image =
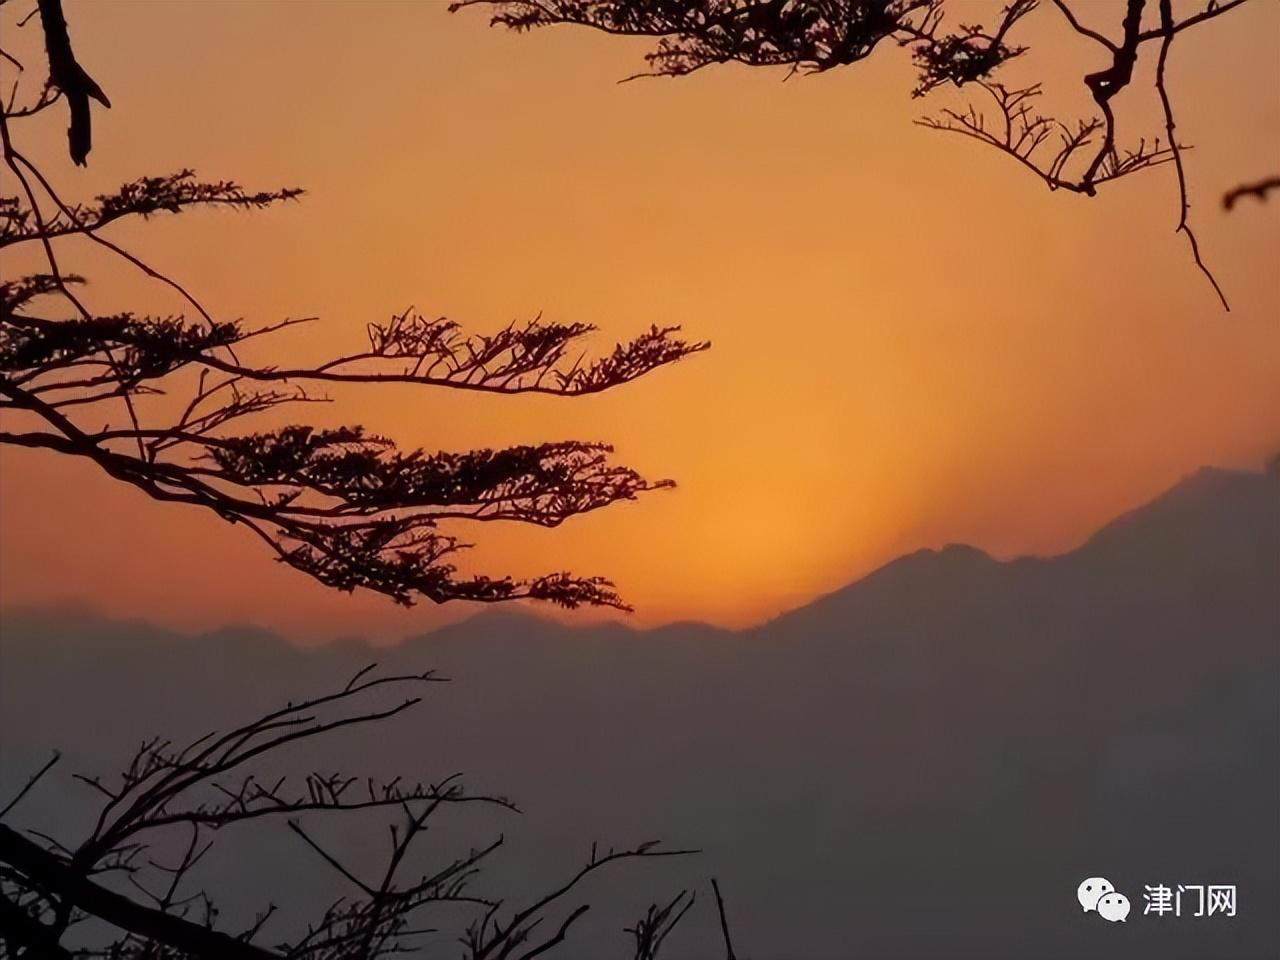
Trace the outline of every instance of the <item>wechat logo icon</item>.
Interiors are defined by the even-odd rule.
[[[1077,898],[1084,912],[1095,912],[1107,922],[1124,922],[1130,911],[1129,899],[1123,894],[1116,892],[1114,885],[1103,877],[1090,877],[1080,883],[1077,890]]]

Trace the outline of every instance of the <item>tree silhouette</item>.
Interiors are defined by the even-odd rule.
[[[230,730],[212,732],[180,746],[158,737],[142,743],[117,779],[78,775],[76,779],[103,797],[96,820],[86,839],[72,845],[41,833],[32,838],[0,822],[0,945],[8,958],[71,960],[71,956],[120,960],[190,957],[202,960],[372,960],[415,950],[425,934],[452,935],[468,960],[531,958],[549,953],[591,907],[580,899],[580,888],[598,872],[620,862],[687,855],[696,851],[665,848],[652,841],[621,849],[592,848],[583,866],[549,891],[516,905],[485,893],[485,870],[504,843],[501,834],[441,863],[422,850],[427,835],[457,806],[474,805],[518,813],[511,800],[467,792],[456,775],[434,782],[383,781],[331,772],[307,773],[296,786],[278,773],[289,749],[355,727],[392,720],[420,703],[419,688],[438,680],[432,674],[376,676],[370,666],[337,690],[284,706]],[[250,923],[229,930],[214,899],[198,882],[198,867],[216,841],[241,824],[282,820],[310,861],[337,874],[351,894],[309,915],[284,919],[285,928],[267,939],[281,924],[275,905],[265,904]],[[665,905],[652,904],[631,929],[636,960],[655,960],[666,937],[693,905],[695,896],[685,889]],[[368,838],[369,819],[382,820],[390,840],[384,865],[371,876],[348,864]],[[316,824],[337,818],[344,829],[328,833],[361,840],[338,850],[317,839]],[[55,765],[56,754],[0,812],[2,822]],[[733,959],[718,885],[715,890],[728,958]],[[69,933],[78,941],[74,950],[63,943]],[[432,909],[457,908],[442,919]]]
[[[948,29],[947,16],[969,17],[966,0],[455,0],[450,9],[478,6],[493,8],[492,23],[519,31],[561,24],[580,25],[610,34],[653,38],[657,44],[644,56],[649,69],[633,76],[684,76],[709,66],[728,63],[786,68],[787,74],[818,73],[857,63],[885,45],[908,49],[919,74],[912,96],[918,99],[945,85],[977,88],[980,97],[963,109],[944,109],[917,122],[929,128],[970,137],[1007,155],[1050,187],[1092,197],[1105,184],[1160,165],[1173,164],[1179,189],[1177,231],[1186,235],[1193,259],[1228,310],[1227,299],[1203,259],[1188,218],[1189,206],[1182,145],[1176,137],[1175,113],[1165,74],[1172,48],[1194,28],[1241,7],[1247,0],[1196,0],[1195,11],[1175,17],[1172,0],[1128,0],[1104,5],[1062,0],[1011,0],[990,26],[963,21]],[[1084,74],[1081,80],[1098,112],[1067,122],[1039,112],[1040,82],[1009,87],[995,78],[1004,64],[1031,54],[1016,38],[1025,19],[1040,10],[1059,19],[1095,47],[1107,66]],[[1122,136],[1113,98],[1131,85],[1143,53],[1155,58],[1154,86],[1164,116],[1163,131],[1147,137]],[[1110,23],[1094,28],[1104,10]]]
[[[70,204],[16,143],[16,121],[69,102],[69,150],[82,165],[92,147],[88,98],[107,99],[74,57],[59,0],[40,0],[51,74],[34,102],[18,105],[16,88],[0,117],[5,165],[19,187],[17,195],[0,198],[0,250],[29,243],[43,249],[45,270],[0,282],[0,410],[20,414],[37,429],[0,432],[0,443],[49,450],[90,460],[111,476],[160,500],[201,506],[256,533],[282,561],[333,588],[374,590],[407,605],[417,598],[489,602],[533,598],[572,608],[585,604],[627,608],[609,579],[555,572],[530,579],[460,575],[451,560],[466,544],[440,529],[444,521],[510,521],[554,527],[569,518],[672,485],[668,480],[652,481],[610,460],[611,447],[601,442],[567,441],[461,453],[406,450],[359,426],[323,430],[302,423],[237,434],[241,420],[277,407],[324,399],[313,392],[321,385],[405,383],[487,393],[583,396],[615,388],[709,346],[677,338],[678,326],[655,327],[593,361],[584,360],[577,344],[595,329],[587,324],[527,320],[488,334],[466,334],[456,322],[409,310],[367,328],[367,346],[315,366],[264,365],[241,360],[237,347],[303,321],[294,319],[256,328],[216,318],[187,289],[107,237],[103,230],[117,221],[210,206],[253,211],[300,198],[299,188],[250,191],[231,181],[201,181],[192,171],[135,180],[90,203]],[[182,296],[193,316],[153,316],[138,312],[98,313],[82,297],[83,278],[63,265],[62,241],[85,238]],[[167,413],[147,398],[189,390],[185,404]],[[119,423],[101,426],[112,410],[120,411]]]
[[[19,103],[16,83],[0,112],[4,165],[17,190],[0,198],[0,250],[31,244],[42,252],[43,269],[0,279],[0,443],[80,457],[159,501],[196,505],[256,533],[282,561],[333,588],[374,590],[400,603],[537,599],[559,604],[627,607],[608,579],[557,572],[527,580],[459,574],[450,559],[466,545],[441,530],[441,523],[506,521],[548,526],[672,484],[612,463],[608,444],[573,440],[459,453],[406,450],[358,425],[326,430],[302,423],[238,433],[242,420],[288,405],[319,401],[320,385],[401,383],[487,393],[583,396],[620,386],[709,346],[678,338],[679,327],[655,327],[593,361],[577,350],[593,326],[533,318],[488,334],[467,334],[454,322],[410,309],[367,327],[367,345],[318,365],[261,364],[242,359],[240,346],[305,321],[290,319],[255,328],[215,317],[189,290],[107,236],[115,221],[207,207],[256,210],[301,198],[301,189],[248,190],[233,181],[202,180],[189,170],[137,179],[87,203],[69,203],[18,143],[19,122],[67,103],[69,154],[84,166],[92,149],[92,100],[109,107],[108,97],[76,58],[60,0],[38,0],[48,58],[48,81],[35,98]],[[420,702],[418,695],[380,706],[370,698],[435,680],[431,675],[374,677],[364,670],[339,690],[290,705],[237,727],[177,746],[162,737],[143,743],[116,781],[77,777],[104,799],[89,836],[77,844],[0,825],[0,950],[9,958],[233,958],[237,960],[368,960],[411,950],[424,932],[416,918],[434,904],[470,906],[473,915],[457,936],[467,958],[532,958],[560,945],[589,905],[566,906],[584,881],[613,862],[685,854],[649,843],[623,849],[592,850],[584,866],[558,887],[519,906],[475,892],[480,871],[503,842],[500,836],[447,863],[425,866],[415,855],[429,825],[459,804],[516,810],[508,799],[468,794],[454,776],[435,782],[378,781],[316,771],[294,786],[276,774],[286,749],[349,728],[393,719]],[[307,918],[305,930],[267,947],[260,943],[276,908],[268,905],[246,929],[226,930],[208,891],[192,888],[192,872],[212,846],[211,834],[258,820],[281,820],[317,861],[342,876],[354,893]],[[88,241],[181,296],[191,315],[95,311],[83,296],[84,277],[67,268],[64,240]],[[363,877],[314,836],[307,825],[316,817],[352,817],[391,814],[389,859],[377,877]],[[686,890],[665,905],[654,904],[630,930],[637,958],[651,959],[694,901]],[[56,755],[0,811],[3,822],[53,767]],[[170,412],[153,400],[159,395],[182,398]]]

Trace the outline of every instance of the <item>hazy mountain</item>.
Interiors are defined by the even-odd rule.
[[[335,741],[328,755],[299,758],[324,767],[430,776],[465,770],[472,785],[513,795],[527,812],[519,821],[466,823],[469,841],[501,829],[510,839],[511,890],[572,871],[593,839],[622,843],[658,837],[705,850],[698,859],[635,867],[597,891],[626,908],[717,874],[730,898],[741,955],[768,958],[919,957],[1275,957],[1280,948],[1280,726],[1280,477],[1205,469],[1060,557],[1000,562],[967,546],[924,551],[898,559],[856,583],[750,631],[730,632],[688,623],[645,632],[615,625],[575,629],[504,612],[483,615],[374,654],[354,642],[307,653],[259,631],[229,629],[192,638],[75,611],[13,611],[4,616],[0,688],[4,787],[11,790],[56,745],[68,754],[64,776],[25,808],[26,822],[78,836],[88,793],[71,785],[66,771],[110,772],[146,732],[189,735],[328,685],[371,658],[390,669],[436,667],[451,677],[410,720]],[[337,887],[303,851],[270,834],[239,843],[229,834],[209,884],[235,876],[230,908],[265,898],[304,900]],[[1143,917],[1143,884],[1237,884],[1238,917]],[[1079,910],[1075,885],[1087,875],[1106,875],[1134,904],[1127,924],[1108,924]],[[716,957],[710,914],[703,913],[671,947],[671,957]],[[593,910],[584,943],[623,946],[620,914]]]

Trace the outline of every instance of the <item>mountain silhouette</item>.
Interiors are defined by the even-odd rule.
[[[624,902],[621,914],[593,909],[574,957],[622,948],[622,922],[651,899],[716,874],[727,887],[740,953],[766,958],[935,957],[1263,958],[1280,948],[1280,642],[1280,476],[1206,468],[1061,556],[1000,561],[964,545],[912,553],[825,597],[749,630],[728,631],[691,623],[641,631],[617,624],[573,627],[506,611],[488,613],[375,652],[354,641],[305,651],[261,631],[230,629],[193,637],[68,609],[7,611],[0,650],[0,721],[4,790],[12,791],[57,746],[67,754],[63,778],[24,809],[28,825],[79,840],[93,796],[69,783],[68,772],[110,773],[150,732],[184,737],[324,688],[373,659],[389,670],[436,668],[450,677],[409,720],[337,740],[330,753],[298,757],[299,766],[432,777],[463,770],[473,787],[512,795],[525,811],[520,821],[463,825],[512,838],[502,882],[513,894],[574,870],[593,839],[622,844],[657,837],[704,850],[697,858],[637,868],[598,887],[597,899]],[[224,837],[208,886],[232,889],[227,911],[328,895],[334,882],[286,838],[255,834],[251,844]],[[1236,884],[1237,917],[1144,917],[1144,884]],[[1134,904],[1124,925],[1082,914],[1074,893],[1080,879],[1102,875]],[[670,944],[673,957],[716,957],[713,916],[689,922]]]

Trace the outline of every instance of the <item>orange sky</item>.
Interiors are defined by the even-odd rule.
[[[1177,235],[1173,172],[1158,169],[1109,187],[1095,200],[1053,193],[993,150],[913,126],[912,74],[901,51],[889,46],[862,65],[784,83],[780,72],[726,67],[679,81],[613,82],[635,71],[645,45],[567,29],[518,37],[487,28],[482,11],[448,16],[445,3],[299,3],[67,3],[74,42],[115,107],[98,115],[88,170],[66,160],[61,110],[23,128],[19,138],[71,196],[91,197],[125,179],[187,167],[254,186],[304,185],[306,201],[258,214],[200,213],[115,227],[112,236],[181,278],[220,316],[263,322],[318,313],[322,323],[276,341],[295,360],[360,346],[365,323],[412,305],[483,331],[533,314],[600,325],[600,350],[654,323],[679,322],[715,349],[604,396],[578,399],[479,397],[413,387],[339,390],[333,407],[304,409],[327,423],[359,421],[406,444],[458,448],[571,437],[615,441],[622,459],[680,487],[573,521],[556,531],[485,526],[469,563],[494,574],[568,569],[614,576],[643,624],[690,618],[734,625],[756,621],[839,586],[904,550],[962,540],[1003,555],[1060,551],[1202,464],[1256,465],[1280,448],[1280,207],[1245,203],[1229,216],[1217,204],[1223,189],[1280,168],[1280,3],[1254,2],[1178,44],[1170,69],[1201,243],[1235,309],[1224,315]],[[314,641],[354,632],[388,639],[467,612],[464,607],[400,609],[378,596],[334,594],[272,561],[253,537],[199,510],[161,505],[55,454],[0,452],[0,598],[7,606],[80,599],[106,612],[191,627],[250,621]],[[1070,105],[1092,60],[1046,9],[1035,15],[1025,64]],[[162,291],[82,250],[95,308],[178,309]],[[1159,132],[1154,93],[1139,83],[1121,96],[1134,135]],[[7,39],[30,3],[2,10]]]

